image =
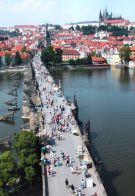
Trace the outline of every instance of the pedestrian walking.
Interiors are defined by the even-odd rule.
[[[78,190],[78,196],[82,196],[82,193],[80,187]]]
[[[48,172],[50,176],[51,173],[51,166],[49,165],[48,168]]]
[[[75,188],[73,184],[70,186],[72,192],[74,193],[75,192]]]
[[[66,166],[69,166],[69,160],[66,161]]]
[[[65,183],[66,187],[68,187],[69,183],[68,178],[66,178]]]

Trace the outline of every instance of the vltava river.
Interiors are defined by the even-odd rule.
[[[72,96],[76,93],[79,107],[79,116],[80,120],[84,122],[90,119],[91,121],[92,150],[93,155],[99,157],[103,161],[103,165],[101,169],[99,167],[100,173],[107,188],[108,195],[113,196],[135,196],[135,70],[128,70],[113,68],[110,70],[98,70],[80,71],[68,71],[58,72],[52,73],[56,78],[61,77],[63,89],[66,96]]]
[[[12,86],[16,83],[17,83],[14,76],[11,75],[13,74],[7,73],[0,73],[0,115],[3,115],[8,113],[9,112],[8,109],[9,106],[5,104],[5,102],[14,98],[16,97],[7,94],[8,92],[14,88],[16,87]],[[22,124],[21,115],[21,110],[16,112],[15,111],[14,120],[15,118],[14,122],[4,123],[6,122],[0,122],[0,138],[3,138],[10,135],[14,135],[12,134],[20,130]],[[22,75],[20,75],[19,84],[19,86],[17,90],[18,95],[17,102],[19,107],[21,108],[22,100]]]

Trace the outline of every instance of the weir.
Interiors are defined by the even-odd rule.
[[[17,98],[15,98],[10,100],[4,103],[7,105],[17,105]]]
[[[0,116],[0,121],[6,121],[10,120],[13,121],[14,119],[14,112],[10,112],[6,114]]]

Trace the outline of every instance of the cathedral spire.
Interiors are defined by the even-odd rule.
[[[102,13],[100,9],[99,18],[100,23],[103,19]]]

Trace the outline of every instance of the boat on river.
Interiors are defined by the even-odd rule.
[[[15,105],[8,107],[8,110],[11,111],[20,110],[20,107],[16,106],[18,105]]]

